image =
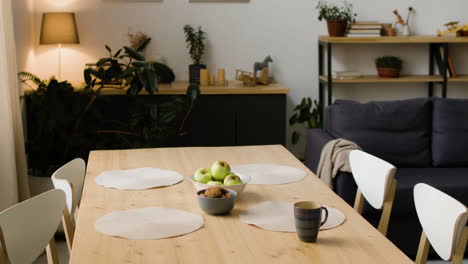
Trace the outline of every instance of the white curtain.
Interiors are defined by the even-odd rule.
[[[29,188],[28,184],[23,132],[20,109],[16,62],[15,54],[16,54],[13,28],[13,21],[11,0],[1,0],[0,9],[0,211],[1,211],[29,197]]]

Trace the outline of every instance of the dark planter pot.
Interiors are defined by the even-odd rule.
[[[459,34],[459,36],[463,37],[467,37],[468,35],[468,31],[464,31],[462,30],[458,32]]]
[[[386,78],[396,78],[400,77],[400,70],[402,69],[396,68],[377,68],[378,73],[379,77]]]
[[[344,37],[346,33],[348,21],[346,20],[338,20],[330,19],[332,20],[327,20],[327,24],[328,28],[329,36],[334,37]]]
[[[206,65],[202,64],[193,64],[189,65],[189,79],[190,83],[200,84],[200,70],[202,69],[206,69]]]

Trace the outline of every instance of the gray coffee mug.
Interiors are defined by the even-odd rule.
[[[325,224],[328,218],[328,211],[325,207],[318,203],[310,201],[302,201],[294,204],[294,210],[296,231],[299,239],[304,242],[316,242],[319,230],[322,225]],[[325,219],[321,222],[322,215],[322,211],[325,211]]]

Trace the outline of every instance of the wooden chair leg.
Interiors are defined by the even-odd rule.
[[[464,229],[461,234],[460,239],[458,243],[455,248],[454,254],[452,260],[452,264],[461,264],[463,260],[465,251],[467,245],[468,237],[468,227],[465,226]]]
[[[360,214],[362,214],[363,207],[364,203],[364,197],[362,193],[358,187],[357,191],[354,205],[354,209]]]
[[[59,262],[57,255],[55,240],[56,239],[52,238],[46,248],[46,252],[47,256],[48,264],[58,264]]]
[[[6,246],[2,230],[0,227],[0,264],[8,264],[10,263],[6,249]]]
[[[390,218],[394,200],[395,195],[397,187],[397,180],[393,179],[388,191],[386,199],[383,206],[383,211],[379,222],[378,229],[384,236],[386,236],[388,228]]]
[[[426,264],[428,256],[430,244],[425,233],[424,234],[424,230],[421,235],[421,237],[420,241],[416,258],[415,263],[416,264]]]
[[[65,208],[64,211],[62,218],[62,223],[64,230],[66,238],[67,246],[70,254],[72,249],[74,237],[74,232],[75,232],[70,215],[68,211],[68,208]]]

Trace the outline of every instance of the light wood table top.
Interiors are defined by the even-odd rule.
[[[382,263],[413,263],[402,252],[324,184],[287,150],[282,145],[268,146],[227,147],[211,148],[174,148],[98,151],[94,151],[90,154],[82,200],[78,216],[76,233],[71,258],[72,264],[107,263],[239,263],[245,264],[256,263]],[[251,163],[272,163],[292,166],[307,171],[308,175],[303,181],[284,185],[248,185],[244,193],[239,196],[232,214],[225,216],[214,216],[206,214],[199,208],[192,183],[187,179],[174,186],[141,191],[126,191],[109,189],[96,185],[94,180],[97,175],[106,170],[145,167],[156,167],[175,170],[187,177],[200,167],[208,167],[216,160],[224,160],[232,165]],[[337,228],[320,232],[317,243],[303,243],[298,240],[295,233],[272,232],[239,222],[239,211],[265,200],[289,201],[312,200],[340,209],[347,217],[345,223]],[[112,211],[148,207],[151,206],[164,206],[188,211],[204,216],[205,226],[199,230],[184,236],[158,240],[129,240],[105,235],[95,231],[94,224],[98,218]]]
[[[370,37],[337,37],[323,36],[319,36],[319,41],[327,43],[341,43],[345,44],[348,43],[371,44],[375,43],[400,44],[413,44],[436,43],[468,43],[468,37],[441,36],[429,35],[418,35],[414,36],[392,36]]]
[[[228,81],[228,86],[200,86],[201,94],[214,94],[218,95],[241,94],[287,94],[290,89],[278,83],[273,83],[266,85],[244,86],[242,82],[238,81]],[[185,94],[187,89],[189,85],[188,81],[176,81],[169,84],[160,84],[158,87],[158,91],[154,94],[161,95],[180,95]],[[104,95],[121,95],[126,94],[126,90],[122,89],[113,89],[105,88],[100,92]],[[140,93],[143,95],[148,95],[148,93],[144,90]]]

